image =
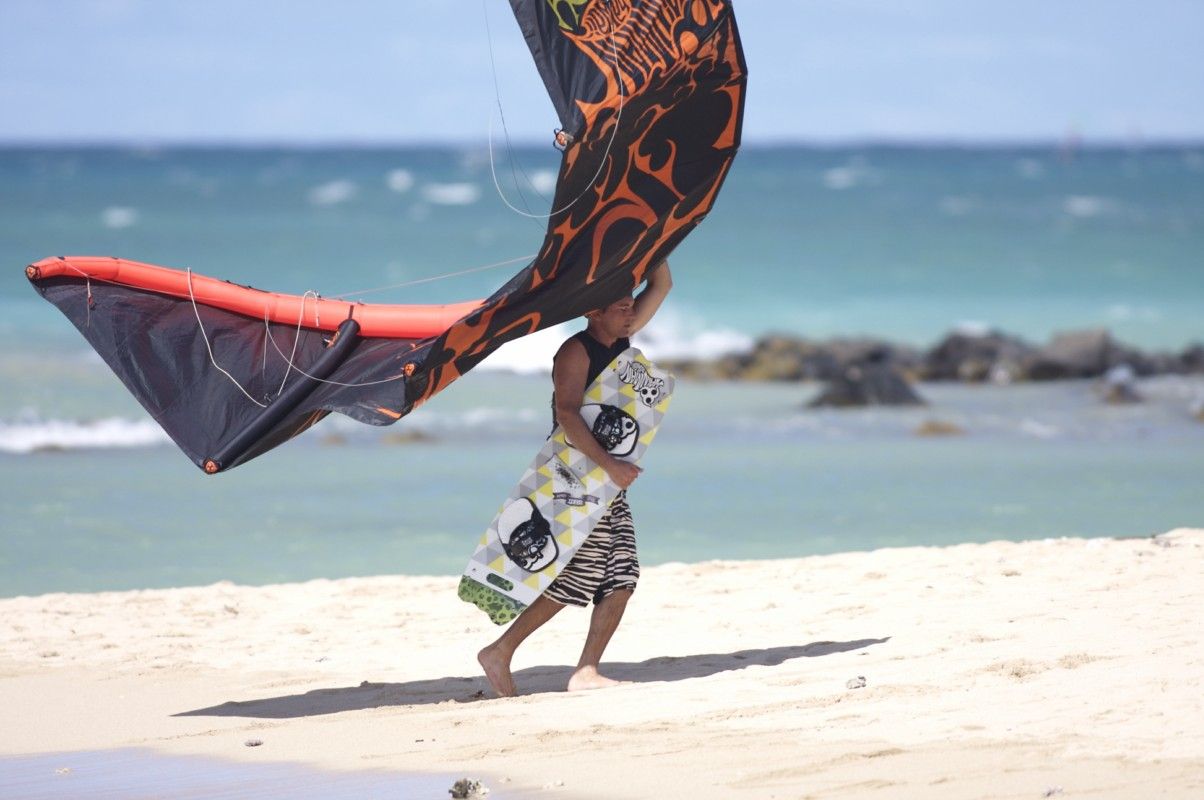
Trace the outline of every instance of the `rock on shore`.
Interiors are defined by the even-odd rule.
[[[1059,333],[1043,346],[1034,345],[1017,336],[998,331],[950,333],[925,352],[907,345],[866,337],[812,341],[779,333],[760,338],[748,352],[724,355],[715,359],[676,360],[665,364],[682,378],[705,380],[788,381],[844,381],[853,376],[864,380],[867,375],[892,375],[910,380],[1008,383],[1103,376],[1116,367],[1126,366],[1137,376],[1204,373],[1204,344],[1194,343],[1178,353],[1164,352],[1149,353],[1117,341],[1106,328]]]

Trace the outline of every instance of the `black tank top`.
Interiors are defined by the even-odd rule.
[[[630,347],[630,340],[626,338],[621,338],[608,348],[590,335],[586,329],[572,336],[570,340],[577,340],[585,347],[589,361],[589,367],[582,390],[584,391],[618,355]],[[555,409],[555,395],[553,391],[552,400],[553,430],[556,426]]]

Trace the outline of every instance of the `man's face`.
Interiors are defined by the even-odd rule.
[[[634,297],[627,296],[598,311],[592,312],[587,316],[604,334],[618,338],[630,337],[632,326],[634,322]]]

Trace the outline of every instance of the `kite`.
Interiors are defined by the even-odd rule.
[[[485,300],[442,306],[401,306],[272,293],[179,270],[108,257],[54,257],[35,262],[25,270],[34,287],[72,322],[174,442],[207,474],[231,469],[295,437],[334,411],[372,425],[392,424],[462,376],[502,344],[607,305],[638,287],[711,209],[740,144],[747,68],[728,0],[511,0],[512,9],[560,120],[557,142],[563,154],[544,239],[535,259]]]

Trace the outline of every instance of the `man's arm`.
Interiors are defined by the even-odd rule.
[[[584,386],[588,374],[589,358],[583,345],[579,341],[571,340],[561,346],[553,362],[553,379],[555,394],[555,414],[557,423],[563,428],[568,439],[574,447],[604,469],[613,481],[622,489],[626,489],[642,471],[639,467],[612,456],[596,441],[580,412],[583,404]]]
[[[663,302],[672,287],[672,280],[668,260],[655,267],[649,275],[645,289],[636,297],[634,305],[634,320],[631,331],[633,334],[643,328],[652,318]]]

